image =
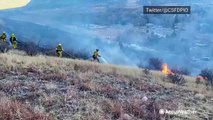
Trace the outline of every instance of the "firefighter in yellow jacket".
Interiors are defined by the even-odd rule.
[[[0,38],[2,41],[2,43],[6,44],[7,43],[6,38],[7,37],[5,32],[3,32],[1,36],[0,34]]]
[[[62,44],[59,43],[56,49],[56,54],[57,52],[58,57],[62,58],[63,50]]]
[[[99,49],[96,49],[96,50],[93,55],[92,58],[93,56],[93,61],[97,61],[96,60],[100,63],[100,61],[98,57],[102,57],[99,55]]]
[[[10,40],[11,43],[13,48],[16,49],[17,47],[17,40],[15,34],[12,34]]]

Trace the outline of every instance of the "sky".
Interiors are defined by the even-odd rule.
[[[0,0],[0,10],[3,10],[12,8],[16,8],[25,6],[32,0]]]

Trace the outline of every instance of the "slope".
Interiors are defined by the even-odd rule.
[[[36,56],[30,57],[19,51],[0,54],[0,119],[11,119],[15,118],[24,119],[55,119],[64,120],[68,119],[77,120],[85,120],[89,119],[93,120],[124,119],[130,120],[135,119],[139,120],[142,119],[186,119],[194,120],[205,119],[212,119],[213,115],[213,106],[212,91],[208,91],[202,86],[199,88],[195,88],[194,78],[186,77],[187,81],[186,86],[180,86],[169,83],[161,72],[152,71],[148,74],[145,74],[142,69],[136,69],[119,66],[115,66],[106,64],[100,64],[92,63],[87,61],[67,59],[65,58],[61,59],[53,57],[41,56]],[[161,109],[174,110],[184,110],[195,111],[190,114],[161,115],[158,111]],[[149,99],[145,100],[145,96]]]

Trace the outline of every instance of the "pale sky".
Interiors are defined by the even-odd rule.
[[[0,10],[8,9],[13,8],[22,7],[27,5],[31,0],[0,0]]]

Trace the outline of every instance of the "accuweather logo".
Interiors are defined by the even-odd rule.
[[[173,111],[175,110],[170,110],[160,109],[159,112],[159,114],[164,115],[164,114],[173,115],[181,115],[179,114],[185,115],[196,114],[197,112],[193,110],[179,110]]]

